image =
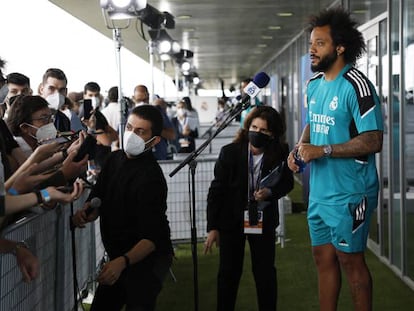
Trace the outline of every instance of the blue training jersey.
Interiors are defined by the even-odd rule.
[[[310,127],[310,143],[314,145],[341,144],[366,131],[383,130],[383,123],[380,102],[373,86],[366,76],[356,69],[347,64],[334,81],[326,81],[322,72],[316,75],[308,83],[306,93],[306,99],[308,111],[307,122]],[[378,180],[374,153],[360,158],[320,158],[312,161],[310,179],[310,200],[321,203],[328,204],[351,202],[358,202],[363,195],[375,195],[378,190]]]

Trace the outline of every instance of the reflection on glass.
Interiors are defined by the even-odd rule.
[[[382,204],[380,218],[381,234],[380,238],[381,242],[381,253],[387,258],[389,258],[389,209],[389,167],[388,163],[390,163],[390,146],[389,142],[390,138],[388,129],[390,128],[389,107],[389,103],[388,99],[389,95],[388,88],[388,73],[387,36],[387,21],[385,20],[379,23],[379,50],[382,62],[381,63],[381,74],[382,79],[380,79],[381,87],[380,98],[382,102],[384,122],[384,132],[382,153]]]
[[[393,57],[392,58],[392,70],[390,70],[391,80],[392,83],[389,97],[391,108],[390,112],[391,122],[390,133],[392,140],[391,151],[392,183],[392,189],[391,220],[391,253],[390,255],[391,263],[401,269],[401,198],[400,173],[400,161],[401,157],[400,150],[400,109],[401,101],[399,97],[400,89],[400,55],[399,44],[392,44],[391,49]],[[393,15],[391,21],[391,42],[399,42],[399,21],[398,10],[392,10]],[[393,7],[398,7],[400,1],[396,0],[391,0]]]
[[[405,129],[405,142],[404,146],[405,162],[406,193],[405,210],[405,242],[406,258],[404,258],[405,266],[408,276],[414,280],[414,102],[413,98],[414,82],[414,73],[412,69],[414,65],[414,21],[413,17],[414,11],[414,1],[407,1],[406,6],[404,20],[405,20],[404,29],[406,33],[404,42],[405,52],[405,57],[404,61],[405,65],[405,106],[404,104],[405,111],[404,115]]]

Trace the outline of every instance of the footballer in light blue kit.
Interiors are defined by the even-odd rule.
[[[340,6],[323,10],[317,16],[311,16],[309,24],[310,37],[309,44],[309,54],[312,71],[316,73],[309,81],[306,89],[307,123],[295,148],[288,156],[288,167],[295,172],[299,172],[303,162],[310,164],[310,187],[308,211],[307,217],[312,247],[312,253],[318,274],[318,287],[320,310],[337,310],[338,302],[341,286],[341,273],[345,273],[352,295],[354,310],[372,310],[372,278],[365,260],[365,253],[369,229],[370,216],[377,205],[379,185],[374,154],[381,151],[383,138],[383,121],[380,102],[373,86],[366,76],[353,66],[365,50],[365,41],[361,33],[357,28],[357,22],[351,18],[350,13]]]
[[[377,172],[375,164],[375,153],[358,157],[341,158],[323,157],[312,161],[310,180],[311,187],[309,199],[310,205],[326,206],[316,209],[310,208],[308,216],[312,224],[314,215],[313,211],[319,213],[315,220],[319,222],[319,216],[326,223],[336,228],[336,235],[333,240],[326,234],[312,233],[312,241],[314,245],[330,242],[343,251],[353,252],[365,249],[370,214],[377,204],[378,183]],[[364,132],[383,129],[383,123],[380,102],[373,86],[367,78],[361,72],[347,64],[333,81],[327,81],[321,73],[314,76],[308,83],[306,95],[308,111],[307,120],[310,127],[310,143],[314,145],[326,146],[345,143],[354,137]],[[351,219],[347,218],[349,209],[357,217],[357,212],[364,213],[357,219]],[[352,225],[352,230],[348,229]],[[366,222],[365,226],[361,225]]]

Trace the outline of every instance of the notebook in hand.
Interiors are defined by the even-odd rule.
[[[282,162],[281,164],[274,169],[266,176],[260,181],[260,188],[264,188],[265,187],[269,188],[275,186],[279,181],[282,175],[285,164],[285,162]]]

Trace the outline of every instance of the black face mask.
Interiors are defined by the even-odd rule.
[[[249,134],[249,141],[253,147],[254,146],[256,148],[262,148],[266,147],[269,143],[271,139],[271,137],[270,136],[260,132],[253,131],[249,131],[248,136]]]

